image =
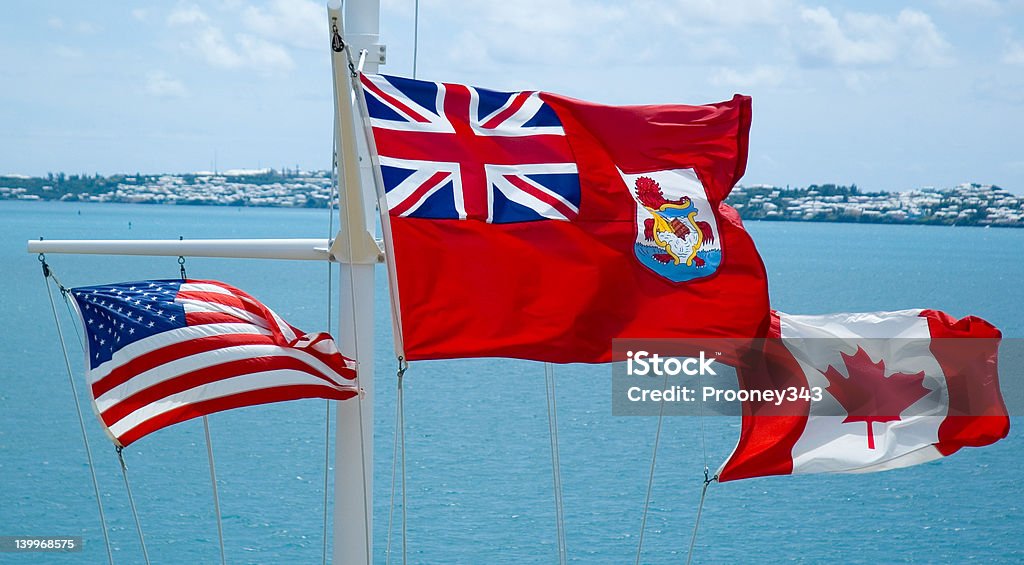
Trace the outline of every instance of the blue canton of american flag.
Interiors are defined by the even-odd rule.
[[[182,281],[178,280],[163,280],[72,289],[72,294],[78,303],[89,342],[89,358],[90,368],[95,369],[112,358],[114,352],[132,343],[162,332],[187,326],[184,306],[175,300]]]
[[[428,82],[384,75],[362,75],[361,80],[390,212],[393,216],[441,219],[471,219],[495,223],[515,223],[550,219],[571,221],[579,214],[580,188],[577,167],[558,116],[537,92],[499,92],[457,84]]]
[[[328,334],[304,334],[247,293],[218,281],[186,280],[156,280],[75,288],[70,291],[87,337],[87,375],[97,415],[116,444],[124,446],[160,428],[195,417],[232,408],[302,398],[318,397],[342,400],[356,395],[357,387],[347,381],[355,378],[355,362],[342,356]]]

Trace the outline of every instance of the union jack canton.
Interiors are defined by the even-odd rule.
[[[536,91],[498,92],[459,84],[437,83],[383,75],[361,75],[368,116],[373,132],[390,215],[405,217],[485,221],[489,223],[515,223],[549,219],[571,221],[579,214],[580,188],[577,167],[558,116]]]

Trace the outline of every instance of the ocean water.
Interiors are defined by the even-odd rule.
[[[0,202],[0,311],[4,333],[0,345],[0,535],[83,535],[85,552],[68,554],[0,554],[2,563],[101,563],[107,559],[77,420],[38,260],[24,251],[27,238],[319,237],[328,234],[327,211],[92,204]],[[870,475],[777,477],[711,485],[696,547],[694,563],[842,562],[847,563],[1015,563],[1024,561],[1024,420],[1015,417],[1008,439],[918,467]],[[464,360],[413,364],[406,377],[408,557],[411,563],[554,563],[557,559],[543,365],[522,361]],[[755,222],[747,225],[767,263],[774,307],[794,314],[933,307],[958,315],[977,314],[998,325],[1007,337],[1024,337],[1024,230]],[[228,560],[233,563],[315,563],[321,560],[326,401],[307,400],[211,415]],[[566,533],[570,560],[579,563],[633,563],[657,419],[611,416],[609,366],[556,366]],[[219,559],[202,424],[197,420],[160,431],[128,447],[125,454],[149,552],[154,563],[216,563]],[[704,442],[697,417],[665,419],[645,539],[643,563],[679,563],[685,559],[706,459],[713,470],[730,453],[739,431],[736,417],[706,417]],[[189,259],[189,276],[221,279],[248,290],[301,329],[327,328],[328,272],[324,265],[301,262]],[[384,276],[378,273],[374,561],[385,559],[394,416],[394,382]],[[81,396],[117,563],[140,563],[142,557],[113,449]],[[67,286],[178,276],[175,258],[50,256],[49,263]],[[84,393],[81,352],[71,331],[67,332],[80,393]]]

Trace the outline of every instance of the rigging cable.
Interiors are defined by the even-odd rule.
[[[698,506],[696,518],[687,555],[686,565],[690,565],[692,561],[694,546],[697,535],[707,491],[710,484],[718,479],[717,475],[713,477],[709,477],[706,471],[704,481]]]
[[[560,470],[560,458],[558,436],[557,411],[555,381],[552,363],[544,362],[545,374],[549,433],[552,463],[553,488],[555,503],[557,544],[559,561],[560,565],[565,565],[567,558],[567,548],[564,521],[564,508]]]
[[[697,402],[697,417],[700,421],[700,449],[703,454],[703,463],[705,463],[705,481],[700,489],[700,501],[697,505],[697,516],[693,521],[693,532],[690,536],[690,546],[686,553],[686,565],[689,565],[693,558],[693,545],[696,544],[697,536],[697,529],[700,525],[700,516],[703,511],[703,504],[708,493],[708,487],[713,482],[718,480],[718,474],[711,478],[708,466],[708,437],[705,431],[705,416],[703,416],[703,401]],[[697,375],[697,386],[699,390],[703,390],[702,376],[699,372]]]
[[[693,556],[693,552],[700,522],[707,491],[710,484],[718,479],[717,475],[713,477],[709,477],[708,455],[707,457],[705,426],[703,407],[703,401],[698,403],[699,418],[701,434],[701,444],[703,456],[704,468],[704,480],[690,543],[688,550],[686,564],[690,565]],[[703,391],[702,377],[702,373],[698,372],[698,388]]]
[[[329,518],[329,492],[331,413],[332,403],[330,399],[325,399],[325,437],[323,487],[322,554],[322,564],[327,565],[328,532]],[[335,202],[340,199],[337,170],[338,132],[334,127],[331,174],[331,191],[328,204],[328,231],[329,249],[335,235],[333,225]],[[333,263],[328,259],[327,264],[327,330],[330,334],[333,321]]]
[[[402,514],[402,537],[403,541],[402,550],[402,555],[403,565],[407,562],[407,506],[406,495],[407,491],[406,482],[406,456],[404,426],[404,392],[398,397],[401,420],[400,436],[401,456],[401,474]],[[403,375],[408,366],[402,358],[399,363],[404,364]]]
[[[700,401],[698,404],[699,418],[701,434],[701,444],[703,457],[705,481],[707,481],[709,472],[708,459],[706,445],[705,423],[704,419],[703,408],[704,401]],[[699,390],[703,390],[702,377],[702,373],[698,371],[698,384]]]
[[[656,462],[663,420],[665,403],[663,398],[660,404],[659,413],[657,426],[653,449],[645,500],[643,510],[637,549],[635,564],[639,565],[641,559],[645,528],[655,473]],[[667,387],[668,377],[668,373],[666,373],[664,386]]]
[[[117,445],[115,448],[119,461],[131,511],[134,519],[145,563],[149,565],[150,561],[145,543],[144,536],[128,477],[126,464],[123,457],[123,446]]]
[[[391,490],[388,520],[388,529],[386,549],[386,564],[390,565],[393,524],[393,518],[395,503],[396,473],[399,467],[399,455],[400,453],[401,485],[401,496],[402,516],[401,520],[402,532],[402,563],[406,563],[407,553],[407,531],[406,478],[405,465],[406,457],[404,427],[404,375],[409,366],[402,356],[398,358],[399,368],[397,374],[396,409],[392,467]]]
[[[221,508],[220,507],[214,455],[213,451],[211,434],[207,415],[203,415],[202,418],[208,458],[208,462],[216,521],[218,536],[220,558],[222,565],[226,565],[225,547],[224,540]],[[187,281],[186,265],[186,260],[183,255],[179,255],[177,260],[180,271],[180,277],[183,284]],[[184,237],[180,235],[178,241],[183,241]]]
[[[57,329],[67,371],[69,381],[73,395],[83,441],[86,449],[87,461],[90,472],[101,523],[102,530],[109,564],[114,565],[110,540],[94,465],[90,446],[80,406],[79,399],[68,354],[51,289],[48,279],[53,278],[66,302],[68,289],[61,284],[52,273],[45,259],[44,254],[40,253],[38,258],[41,263],[44,281]]]
[[[219,501],[219,497],[217,483],[213,450],[208,418],[204,414],[203,419],[203,423],[207,449],[214,504],[216,514],[220,556],[222,565],[226,565],[222,517]]]
[[[418,41],[419,17],[420,13],[419,6],[419,0],[415,0],[414,13],[414,37],[413,56],[412,79],[417,79],[418,46]]]

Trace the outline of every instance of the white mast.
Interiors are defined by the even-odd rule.
[[[336,132],[341,196],[340,209],[342,228],[331,250],[341,263],[339,313],[339,347],[343,353],[359,361],[359,383],[364,392],[362,397],[338,404],[335,461],[335,490],[333,562],[337,564],[368,565],[372,564],[373,382],[374,339],[374,274],[380,251],[375,241],[376,193],[370,161],[364,137],[356,134],[354,95],[350,65],[354,61],[339,47],[337,33],[347,44],[355,59],[362,50],[367,50],[364,71],[374,73],[383,61],[383,49],[379,44],[379,0],[351,0],[346,4],[343,18],[338,0],[328,2],[328,18],[332,36],[332,65],[335,102]]]

